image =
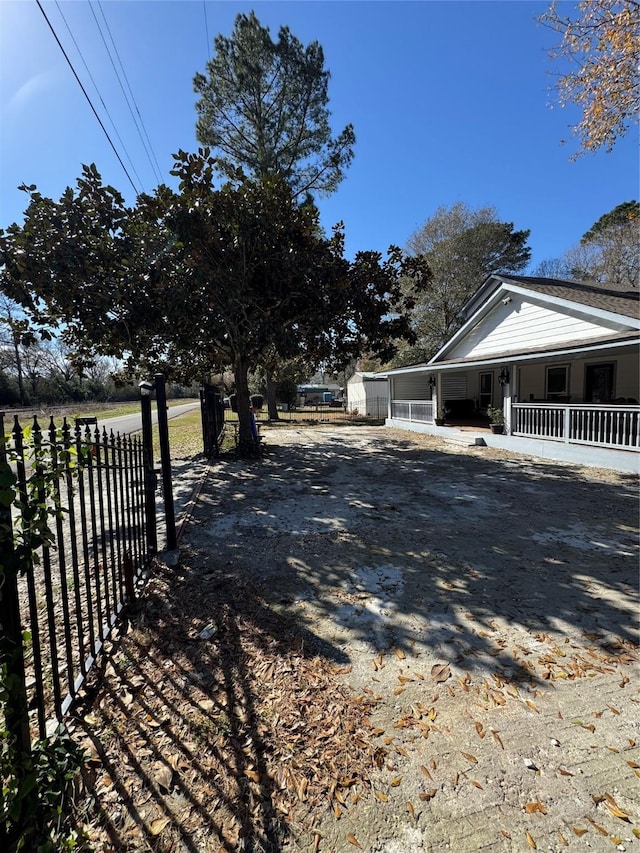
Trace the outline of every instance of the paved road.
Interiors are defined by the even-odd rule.
[[[112,429],[114,433],[126,434],[141,430],[141,413],[139,413],[119,417],[100,419],[98,421],[98,425],[100,429],[105,428],[109,433]],[[193,410],[199,407],[199,402],[196,401],[177,405],[170,405],[168,411],[168,418],[170,419]],[[157,424],[157,408],[154,402],[152,405],[152,423]]]

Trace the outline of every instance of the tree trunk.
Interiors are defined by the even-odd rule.
[[[238,420],[238,454],[243,457],[251,457],[257,455],[258,449],[254,440],[251,426],[250,399],[248,383],[248,364],[240,359],[234,366]]]
[[[279,420],[279,414],[277,409],[276,394],[276,386],[277,384],[268,372],[266,375],[266,393],[268,413],[269,420]]]

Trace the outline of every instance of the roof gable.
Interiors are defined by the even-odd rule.
[[[498,289],[513,286],[544,296],[552,300],[557,299],[572,302],[612,313],[637,319],[640,315],[640,290],[621,286],[536,277],[505,275],[496,273],[487,277],[483,283],[462,308],[460,314],[466,320],[488,302]]]
[[[553,348],[570,342],[580,344],[602,340],[628,339],[629,333],[640,330],[640,323],[638,293],[547,279],[495,275],[489,277],[463,309],[468,319],[462,327],[431,360],[430,364],[461,358],[475,358],[529,352],[533,349]]]

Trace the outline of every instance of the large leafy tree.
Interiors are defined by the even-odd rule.
[[[459,326],[459,310],[487,275],[498,270],[505,272],[516,272],[526,267],[531,255],[527,242],[530,231],[515,231],[512,223],[499,221],[494,207],[486,207],[474,211],[459,201],[450,208],[440,207],[409,239],[406,250],[413,256],[423,256],[428,262],[432,275],[429,285],[420,295],[412,312],[412,326],[418,340],[414,345],[402,347],[396,363],[409,363],[427,360],[436,352]]]
[[[554,3],[539,20],[560,35],[560,42],[549,51],[552,61],[560,63],[568,70],[561,71],[555,87],[561,106],[572,102],[582,110],[582,118],[572,129],[580,143],[580,149],[575,156],[602,148],[611,151],[617,139],[623,136],[638,119],[640,100],[640,87],[638,73],[638,39],[640,32],[640,2],[636,0],[581,0],[575,7],[575,15],[566,15],[567,3]]]
[[[347,125],[337,137],[332,136],[328,98],[329,71],[325,69],[323,49],[316,40],[305,48],[286,26],[280,28],[277,41],[272,40],[269,29],[261,25],[255,13],[237,15],[231,37],[217,35],[214,44],[214,55],[206,67],[206,74],[197,74],[194,79],[195,92],[200,96],[196,106],[198,115],[196,128],[198,141],[213,148],[217,156],[216,166],[226,179],[236,182],[242,173],[258,180],[268,177],[279,177],[287,183],[295,197],[308,200],[312,194],[330,194],[336,189],[352,159],[355,140],[353,126]],[[264,364],[270,418],[278,418],[273,376],[278,374],[280,362],[274,348]]]
[[[622,287],[638,287],[640,283],[640,245],[638,238],[640,219],[640,204],[636,201],[629,201],[621,204],[599,218],[581,238],[580,244],[567,252],[565,262],[574,278],[592,280]]]
[[[236,181],[239,167],[251,177],[278,176],[288,183],[295,197],[309,192],[330,193],[335,190],[352,158],[355,139],[353,127],[349,124],[334,139],[330,126],[328,104],[329,71],[325,69],[323,49],[316,40],[305,48],[287,27],[281,27],[276,43],[271,38],[269,29],[262,26],[255,13],[237,15],[232,37],[217,36],[214,43],[215,54],[206,67],[206,74],[196,74],[193,87],[200,97],[197,103],[197,139],[218,153],[217,167],[227,179]]]
[[[388,357],[392,340],[409,332],[406,311],[412,300],[400,288],[400,278],[409,275],[418,287],[427,275],[422,259],[403,258],[396,248],[383,260],[378,253],[362,252],[351,263],[343,257],[343,234],[338,228],[329,240],[320,235],[314,206],[297,204],[286,182],[276,178],[217,189],[213,186],[214,161],[206,150],[196,154],[178,153],[174,174],[179,180],[178,192],[161,185],[153,195],[140,195],[135,206],[128,209],[117,191],[103,185],[95,167],[85,168],[75,191],[68,189],[57,203],[38,194],[34,187],[26,188],[32,197],[22,226],[14,225],[0,235],[0,289],[22,305],[34,322],[61,326],[63,336],[86,362],[101,352],[174,374],[185,380],[208,373],[213,366],[233,365],[239,406],[241,449],[252,448],[249,414],[248,375],[273,348],[284,359],[311,352],[319,359],[341,365],[366,345]]]

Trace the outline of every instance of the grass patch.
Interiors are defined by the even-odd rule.
[[[204,452],[200,407],[184,414],[168,420],[169,445],[172,458],[181,459],[193,457]],[[153,450],[155,460],[160,458],[159,430],[154,424],[153,431]]]

